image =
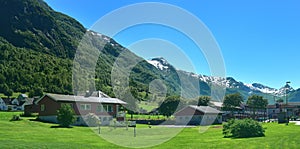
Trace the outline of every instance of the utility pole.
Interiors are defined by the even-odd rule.
[[[288,81],[286,83],[285,90],[286,104],[286,124],[287,126],[289,122],[288,113],[288,95],[287,94],[288,84],[292,82]]]

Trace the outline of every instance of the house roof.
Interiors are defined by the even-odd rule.
[[[221,108],[223,106],[223,102],[214,101],[210,101],[211,106],[217,107]]]
[[[19,105],[28,105],[33,104],[34,99],[33,98],[29,98],[24,101],[20,101]]]
[[[77,102],[83,102],[100,103],[105,103],[122,104],[127,104],[127,103],[119,99],[115,98],[92,97],[92,96],[87,97],[83,96],[67,95],[51,94],[46,94],[40,99],[36,101],[38,103],[43,97],[47,96],[56,101],[60,101]]]
[[[11,105],[11,101],[13,100],[6,98],[4,98],[2,99],[5,104],[7,105]]]
[[[192,115],[197,111],[198,111],[205,114],[217,114],[222,113],[222,112],[216,109],[209,106],[200,106],[194,105],[191,105],[187,106],[184,108],[176,112],[174,115],[181,115],[183,112],[185,116],[186,114],[191,115]],[[186,110],[188,109],[192,109],[192,111],[188,110],[188,111],[188,112],[184,110]]]
[[[222,113],[222,112],[216,109],[209,106],[202,106],[191,105],[187,106],[190,107],[198,111],[205,113],[215,114]]]

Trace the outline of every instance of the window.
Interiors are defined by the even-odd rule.
[[[45,105],[43,103],[40,108],[41,108],[41,111],[45,111]]]
[[[86,110],[91,110],[91,104],[86,104]]]
[[[108,105],[108,109],[107,110],[108,112],[112,112],[112,106],[110,105]]]
[[[91,110],[91,104],[80,104],[80,110]]]
[[[113,110],[113,109],[112,105],[103,105],[103,109],[107,112],[112,112]]]
[[[103,109],[103,105],[99,104],[101,105],[98,105],[96,110],[98,111],[96,112],[103,112],[104,110]]]

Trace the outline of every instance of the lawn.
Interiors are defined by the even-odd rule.
[[[134,120],[161,120],[168,119],[166,116],[160,115],[153,115],[137,114],[133,114],[133,116],[132,116]],[[126,114],[126,119],[131,120],[131,114]],[[169,119],[173,119],[175,118],[172,116],[173,117],[169,117]]]
[[[223,138],[222,131],[222,127],[218,125],[211,126],[208,130],[203,132],[204,127],[184,128],[181,132],[181,128],[171,128],[154,126],[150,128],[146,125],[137,125],[137,137],[133,137],[133,128],[128,128],[129,130],[125,128],[117,128],[101,127],[101,131],[100,138],[97,133],[99,129],[96,127],[91,129],[87,127],[57,128],[55,124],[45,123],[29,120],[33,118],[21,118],[24,120],[18,121],[9,121],[12,116],[13,115],[21,113],[7,112],[0,112],[0,148],[125,148],[108,142],[104,139],[113,140],[110,138],[114,137],[114,141],[125,146],[129,146],[133,144],[144,146],[148,144],[155,143],[160,140],[166,140],[168,136],[175,132],[179,132],[176,136],[165,142],[150,148],[178,148],[182,149],[189,148],[193,149],[196,148],[261,148],[299,148],[300,127],[293,124],[285,125],[284,124],[268,123],[262,124],[266,129],[266,136],[264,137],[239,139]],[[116,135],[120,135],[117,138]]]

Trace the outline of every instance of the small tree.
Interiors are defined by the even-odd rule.
[[[73,108],[68,104],[63,104],[59,110],[57,112],[57,119],[59,123],[62,127],[68,127],[75,122],[75,116],[74,116],[75,114]]]
[[[166,98],[162,103],[158,109],[159,113],[163,114],[163,115],[168,117],[172,115],[176,110],[180,102],[180,97],[178,96],[170,96]]]
[[[209,96],[200,96],[198,99],[198,106],[208,106],[209,101],[210,103],[211,97]]]
[[[4,95],[8,97],[9,98],[11,98],[9,97],[13,95],[13,90],[9,88],[7,84],[4,84],[3,87],[3,89],[2,89],[4,93]]]
[[[34,87],[33,89],[29,91],[29,97],[31,98],[35,96],[37,96],[41,97],[43,94],[43,89],[40,87]]]
[[[4,95],[8,97],[9,99],[13,94],[13,90],[12,89],[8,89],[8,90],[4,92]]]
[[[227,111],[231,111],[232,116],[233,114],[233,112],[238,108],[236,107],[240,107],[241,103],[243,102],[243,98],[241,94],[240,93],[236,93],[234,94],[230,94],[225,96],[225,98],[223,102],[223,106],[222,109]]]
[[[266,108],[268,104],[268,100],[263,98],[262,96],[254,95],[250,96],[249,96],[247,101],[247,105],[251,108],[253,109],[253,116],[256,117],[256,110],[260,109],[264,109]]]
[[[284,101],[284,100],[280,98],[281,99],[276,100],[277,103],[283,103]]]

